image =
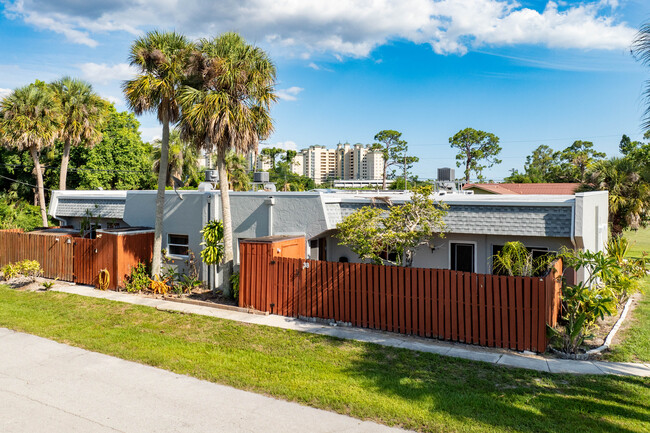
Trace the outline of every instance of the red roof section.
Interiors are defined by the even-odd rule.
[[[463,185],[463,189],[477,188],[495,194],[539,195],[573,195],[580,185],[579,183],[511,183],[489,184],[484,184],[477,183]]]

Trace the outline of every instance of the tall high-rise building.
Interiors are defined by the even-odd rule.
[[[308,177],[320,184],[333,180],[382,180],[383,168],[383,154],[379,151],[370,150],[370,146],[359,144],[352,145],[346,143],[337,145],[336,149],[330,149],[320,145],[313,145],[298,152],[292,163],[292,171],[297,174]],[[271,166],[266,159],[258,156],[256,161],[252,153],[249,157],[249,168],[257,170],[270,170]]]

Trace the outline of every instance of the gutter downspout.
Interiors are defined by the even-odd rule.
[[[206,224],[210,222],[211,220],[211,210],[212,196],[209,192],[207,195],[207,220]],[[210,265],[206,265],[207,281],[207,287],[211,290],[212,273]]]
[[[571,243],[573,248],[576,249],[577,243],[576,245],[575,234],[575,216],[576,218],[575,205],[576,205],[575,200],[575,198],[571,205],[571,222],[570,237]]]
[[[273,225],[274,227],[273,212],[273,207],[275,204],[275,197],[271,196],[265,200],[265,204],[269,205],[268,206],[268,235],[271,236],[274,234]]]
[[[577,250],[577,245],[575,237],[575,228],[576,208],[575,210],[576,204],[575,197],[574,195],[574,199],[571,205],[571,218],[570,239],[573,250]],[[577,270],[573,270],[574,276],[575,274],[575,279],[574,284],[577,283],[578,274],[577,276]],[[563,264],[563,274],[566,269]]]

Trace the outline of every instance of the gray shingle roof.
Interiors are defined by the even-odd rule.
[[[445,220],[447,224],[447,231],[451,233],[491,234],[500,235],[541,236],[554,237],[571,237],[571,208],[567,206],[488,206],[466,205],[451,205]]]
[[[98,199],[90,200],[86,198],[60,198],[56,211],[57,217],[85,217],[89,211],[93,217],[122,219],[124,217],[125,201],[116,199]]]
[[[446,233],[509,235],[560,237],[571,237],[571,208],[567,206],[501,206],[471,205],[455,205],[451,204],[444,222],[447,224]],[[345,217],[365,205],[361,203],[326,203],[328,227],[333,228]]]

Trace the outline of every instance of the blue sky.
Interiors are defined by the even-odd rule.
[[[314,144],[333,146],[340,142],[371,143],[374,135],[382,129],[397,129],[409,143],[411,153],[422,158],[413,171],[422,178],[435,178],[437,167],[455,166],[454,154],[447,139],[465,126],[489,131],[501,138],[503,163],[485,172],[488,178],[498,180],[508,175],[510,168],[522,168],[525,156],[542,143],[560,150],[578,139],[589,140],[609,155],[616,155],[622,133],[639,140],[644,135],[639,124],[644,108],[641,92],[650,72],[629,55],[629,46],[637,27],[650,19],[650,5],[643,1],[609,0],[574,2],[487,0],[369,0],[365,1],[223,0],[218,2],[163,0],[155,2],[52,0],[0,0],[0,95],[36,79],[49,81],[68,74],[89,80],[99,93],[124,110],[119,84],[133,73],[126,62],[129,46],[135,37],[152,28],[175,29],[197,39],[233,29],[268,51],[277,65],[279,102],[272,108],[276,131],[265,143],[299,149]],[[154,117],[142,116],[142,136],[147,141],[161,134]]]

